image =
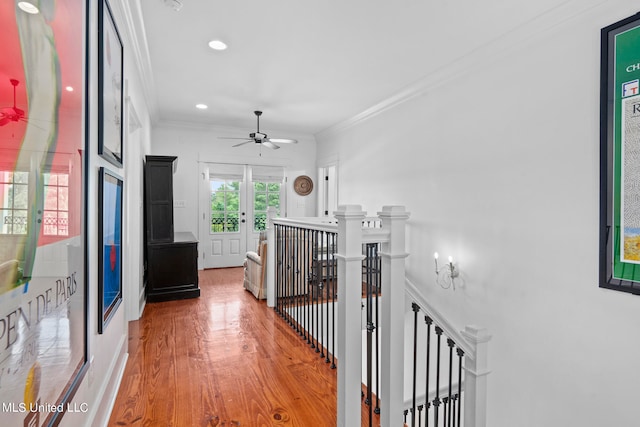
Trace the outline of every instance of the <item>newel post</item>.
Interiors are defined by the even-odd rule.
[[[267,263],[266,267],[267,269],[265,277],[267,281],[266,285],[267,303],[267,307],[275,307],[275,252],[276,248],[275,241],[275,229],[273,221],[276,217],[276,207],[267,207],[267,213],[266,231],[267,233]]]
[[[361,426],[362,342],[361,311],[362,291],[362,222],[365,217],[365,213],[359,205],[341,205],[334,214],[338,222],[338,237],[336,257],[338,261],[338,287],[337,328],[338,388],[337,404],[338,408],[338,427],[344,427]]]
[[[491,336],[485,328],[480,328],[476,326],[466,326],[462,334],[475,350],[475,359],[465,358],[465,364],[464,395],[463,399],[464,405],[464,423],[465,427],[486,427],[487,423],[486,415],[487,403],[487,377],[490,372],[488,364],[488,347]]]
[[[407,256],[405,242],[405,232],[406,222],[410,215],[403,206],[384,206],[382,210],[378,215],[382,222],[382,230],[389,230],[390,234],[388,243],[384,243],[380,254],[382,263],[381,333],[381,419],[381,427],[393,427],[403,425],[404,384],[404,331],[405,297],[405,260]]]

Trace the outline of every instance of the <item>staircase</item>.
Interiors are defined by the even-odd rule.
[[[487,348],[490,335],[482,328],[467,325],[461,333],[432,307],[420,290],[405,278],[405,225],[409,215],[402,206],[387,206],[374,218],[368,218],[359,205],[340,206],[333,221],[326,218],[276,219],[273,211],[269,212],[268,245],[276,250],[267,251],[267,304],[275,309],[327,363],[338,369],[338,426],[372,425],[379,412],[380,426],[485,427],[486,423]],[[360,409],[363,401],[368,406],[363,421]]]

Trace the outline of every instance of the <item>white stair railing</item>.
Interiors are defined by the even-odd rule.
[[[377,215],[380,227],[370,228],[364,226],[366,214],[359,205],[342,205],[334,214],[337,221],[323,218],[275,219],[275,210],[269,209],[267,235],[269,248],[275,248],[275,225],[290,227],[304,227],[309,229],[337,231],[337,289],[336,354],[338,361],[338,426],[351,427],[361,425],[361,396],[363,355],[361,314],[362,290],[363,243],[380,243],[381,275],[380,319],[381,343],[379,356],[381,367],[380,395],[382,399],[380,410],[380,425],[384,427],[402,426],[405,403],[404,370],[410,368],[405,366],[405,294],[415,301],[456,344],[464,353],[463,409],[465,427],[486,427],[486,397],[488,366],[487,355],[490,336],[485,329],[468,325],[461,333],[452,327],[427,301],[423,294],[411,283],[406,280],[405,268],[406,248],[406,223],[410,216],[403,206],[385,206]],[[279,285],[275,283],[276,251],[271,249],[267,253],[267,305],[273,308],[276,304],[276,289]]]

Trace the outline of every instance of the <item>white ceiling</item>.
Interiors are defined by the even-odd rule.
[[[550,0],[465,0],[329,0],[315,1],[293,0],[181,0],[183,7],[177,12],[166,5],[164,0],[137,0],[140,16],[134,26],[146,37],[146,45],[139,49],[152,74],[144,77],[153,96],[151,108],[154,121],[190,122],[253,129],[255,125],[254,109],[262,109],[261,130],[282,129],[290,132],[314,134],[346,120],[383,101],[410,85],[455,63],[457,59],[499,39],[521,25],[536,19],[553,8],[572,1]],[[213,39],[221,39],[230,46],[225,52],[212,51],[206,44]],[[203,111],[194,108],[199,102],[210,107]]]

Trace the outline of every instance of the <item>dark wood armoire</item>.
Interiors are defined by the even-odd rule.
[[[174,232],[173,197],[173,175],[177,166],[177,156],[159,156],[151,155],[145,157],[144,173],[145,201],[144,205],[145,215],[145,273],[147,302],[154,302],[198,297],[201,293],[198,284],[197,259],[198,254],[196,237],[192,233],[186,232]]]

